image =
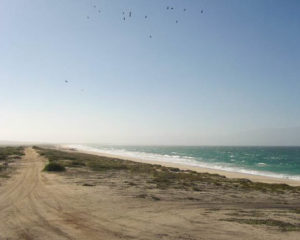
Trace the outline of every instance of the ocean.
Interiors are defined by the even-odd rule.
[[[81,150],[85,150],[112,154],[127,157],[133,157],[145,160],[169,162],[185,165],[202,167],[227,171],[274,177],[280,178],[300,180],[300,147],[248,147],[204,146],[112,146],[92,144],[86,144],[76,145],[72,144],[67,146]]]

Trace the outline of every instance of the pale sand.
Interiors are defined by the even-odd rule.
[[[120,171],[115,172],[107,171],[91,171],[87,168],[70,168],[65,172],[60,174],[48,173],[42,170],[48,161],[31,148],[27,148],[23,159],[15,161],[13,174],[8,178],[0,178],[0,239],[22,240],[26,239],[65,240],[80,240],[84,239],[95,240],[151,240],[155,239],[170,240],[272,240],[299,240],[299,231],[285,232],[274,226],[241,224],[236,222],[229,222],[225,219],[237,218],[274,219],[285,222],[299,225],[299,214],[293,209],[300,209],[299,200],[299,194],[287,192],[281,195],[254,191],[243,191],[234,188],[226,189],[212,185],[204,185],[202,191],[193,191],[175,188],[163,189],[155,187],[142,175],[134,175]]]
[[[300,186],[300,181],[289,179],[278,178],[272,177],[262,176],[250,174],[243,173],[231,172],[223,170],[219,170],[207,168],[192,166],[185,165],[181,164],[158,161],[145,160],[137,158],[130,157],[126,157],[118,155],[103,153],[92,151],[85,151],[79,150],[75,150],[82,153],[94,154],[93,155],[109,157],[138,162],[152,164],[157,164],[168,167],[173,167],[178,168],[182,170],[191,170],[199,172],[205,172],[215,174],[219,174],[225,176],[229,178],[244,178],[248,179],[252,181],[267,183],[274,183],[287,184],[293,186]],[[60,146],[59,148],[63,150],[72,150],[69,148],[65,148],[67,147]]]

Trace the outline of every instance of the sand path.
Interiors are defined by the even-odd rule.
[[[76,199],[73,199],[72,189],[64,188],[63,185],[52,184],[56,175],[43,173],[42,170],[45,164],[45,160],[38,155],[32,148],[26,148],[26,154],[21,163],[21,168],[18,174],[15,174],[5,185],[0,188],[0,239],[109,239],[113,238],[116,234],[104,228],[99,224],[95,225],[93,217],[83,212],[78,212],[76,208]]]

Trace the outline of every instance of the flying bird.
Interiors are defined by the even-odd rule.
[[[123,18],[124,22],[126,18],[124,16]]]
[[[186,11],[186,9],[183,10]]]
[[[176,20],[176,23],[178,23],[178,20]]]
[[[90,17],[88,16],[85,18],[90,19]]]
[[[132,12],[130,10],[129,15],[130,18],[132,16]]]
[[[145,19],[147,19],[147,15],[146,14]]]
[[[203,10],[201,10],[201,14],[203,14]]]
[[[149,35],[149,38],[152,38],[152,35]]]
[[[68,83],[68,80],[65,80],[65,83]]]
[[[169,6],[167,6],[166,9],[169,10]]]

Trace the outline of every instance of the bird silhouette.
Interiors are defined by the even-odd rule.
[[[68,83],[68,80],[65,80],[65,83]]]
[[[127,8],[122,10],[122,15],[120,16],[123,22],[124,21],[130,22],[130,18],[134,17],[133,16],[133,13],[131,9],[127,10]],[[167,11],[171,10],[174,12],[176,12],[172,10],[181,9],[181,11],[186,12],[187,10],[187,8],[177,8],[176,9],[177,5],[174,6],[170,5],[172,6],[168,5],[170,6],[165,6],[165,8]],[[100,6],[99,6],[95,4],[91,4],[90,7],[94,8],[96,13],[97,13],[99,14],[103,12],[100,10]],[[86,17],[87,20],[91,20],[93,17],[92,15],[92,17],[88,15]],[[200,9],[200,14],[202,14],[204,13],[204,9]],[[154,37],[151,34],[150,33],[148,36],[150,39]],[[148,15],[144,15],[144,18],[145,20],[148,19]],[[179,20],[175,18],[175,23],[178,24],[179,22]],[[65,83],[69,83],[66,79]],[[138,14],[137,15],[138,17]]]

